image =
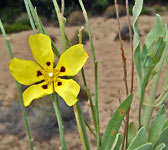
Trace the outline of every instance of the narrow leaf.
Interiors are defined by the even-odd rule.
[[[146,143],[147,143],[148,139],[147,141],[146,131],[144,127],[142,127],[137,134],[137,136],[133,139],[128,148],[128,150],[135,150],[133,149],[137,148],[142,145]]]
[[[154,150],[162,150],[167,146],[163,143],[162,143],[158,145]]]
[[[148,49],[149,47],[154,41],[155,39],[155,41],[158,40],[159,37],[164,37],[166,33],[165,30],[165,26],[162,22],[162,20],[160,16],[160,15],[157,14],[156,16],[156,20],[154,25],[153,26],[151,31],[148,35],[145,41],[145,43]]]
[[[101,150],[104,150],[111,149],[111,147],[114,141],[120,127],[123,119],[127,112],[132,102],[133,96],[133,94],[132,94],[128,96],[117,109],[112,116],[112,117],[109,122],[105,131],[105,133],[102,141]]]
[[[166,120],[163,127],[163,131],[165,128],[168,128],[168,120]]]
[[[164,143],[168,148],[168,128],[167,128],[163,130],[160,136],[155,145],[155,147],[162,143]]]
[[[151,143],[147,143],[143,145],[142,145],[135,149],[130,149],[133,150],[152,150],[152,144]]]
[[[134,16],[133,27],[134,35],[133,39],[134,55],[134,60],[136,68],[138,75],[138,76],[140,79],[141,80],[142,73],[141,66],[140,51],[140,39],[138,25],[138,18],[142,10],[143,4],[143,0],[136,0],[135,3],[134,7],[133,8],[133,18]]]
[[[122,141],[123,139],[123,135],[119,133],[118,133],[116,138],[116,142],[114,147],[113,150],[120,150],[121,148]]]
[[[136,135],[136,127],[134,122],[132,122],[129,124],[128,133],[128,145],[129,145]]]
[[[152,120],[151,125],[149,129],[149,142],[150,142],[154,145],[159,137],[162,131],[162,130],[164,123],[166,115],[165,112],[166,112],[165,107],[163,104],[160,109],[154,119]]]

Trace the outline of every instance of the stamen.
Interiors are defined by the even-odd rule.
[[[47,75],[49,75],[49,77],[53,77],[53,73],[51,72]]]

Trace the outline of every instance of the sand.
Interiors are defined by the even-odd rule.
[[[98,63],[98,84],[99,92],[98,96],[99,100],[100,127],[102,137],[105,130],[107,124],[112,114],[119,104],[119,99],[123,100],[126,96],[124,84],[123,79],[123,74],[121,58],[120,49],[120,45],[119,41],[114,41],[115,36],[117,31],[117,19],[107,19],[103,17],[95,17],[90,19],[91,28],[96,56]],[[1,59],[0,68],[0,79],[0,103],[6,106],[10,105],[12,101],[17,99],[17,94],[15,84],[15,82],[9,72],[8,68],[8,64],[10,59],[5,42],[0,35],[0,61]],[[8,35],[12,48],[14,56],[20,58],[28,60],[33,58],[32,54],[29,47],[28,40],[29,37],[32,33],[32,31],[26,31],[22,32]],[[25,150],[29,149],[29,145],[27,137],[21,138],[11,135],[0,135],[0,150],[10,150],[12,147],[12,150]],[[88,85],[91,91],[91,94],[94,95],[94,74],[92,56],[90,50],[90,46],[88,41],[85,45],[86,52],[87,51],[90,57],[84,67],[86,75]],[[66,131],[65,135],[67,144],[67,150],[78,150],[82,149],[82,148],[77,131]],[[139,24],[141,36],[141,42],[143,42],[147,34],[150,30],[154,22],[155,18],[154,16],[141,16],[139,20]],[[59,137],[55,138],[55,137],[50,140],[41,142],[35,142],[35,150],[51,150],[60,148],[60,144]],[[138,110],[138,106],[137,89],[136,85],[137,81],[136,73],[135,72],[134,85],[134,91],[135,95],[133,104],[132,104],[130,116],[130,121],[135,121],[137,124]],[[130,89],[131,67],[131,53],[130,44],[127,40],[124,43],[124,48],[126,55],[127,61],[128,83]],[[61,50],[60,33],[59,28],[52,26],[46,28],[49,34],[56,38],[56,46]],[[72,27],[66,27],[66,31],[69,37],[72,37],[74,31],[80,28],[80,26]],[[94,138],[90,133],[89,136],[91,143],[91,148],[92,150],[96,149],[96,143]],[[121,26],[127,25],[127,18],[122,16],[121,20]],[[80,72],[77,76],[78,82],[83,85]],[[159,89],[163,86],[164,78],[162,78]],[[163,19],[165,23],[168,23],[166,15]],[[89,110],[88,105],[84,106]],[[163,77],[165,76],[163,73]]]

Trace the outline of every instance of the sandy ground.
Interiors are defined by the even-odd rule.
[[[93,39],[98,65],[99,103],[100,125],[101,131],[101,135],[103,135],[106,126],[113,112],[119,104],[119,97],[122,101],[126,97],[123,79],[123,75],[121,58],[120,51],[120,45],[119,41],[114,41],[115,36],[117,31],[117,21],[114,19],[106,19],[103,17],[98,17],[94,18],[90,18],[91,28],[93,36]],[[8,64],[10,59],[5,42],[0,35],[0,61],[1,59],[0,68],[0,79],[0,104],[9,105],[15,99],[17,99],[17,94],[15,86],[15,82],[9,72],[8,68]],[[27,31],[14,34],[9,34],[8,37],[10,41],[12,48],[14,56],[25,59],[33,59],[32,54],[29,47],[28,40],[29,37],[32,33],[32,31]],[[29,145],[27,137],[21,138],[11,135],[0,135],[0,150],[25,150],[29,149]],[[86,50],[90,56],[87,62],[84,67],[88,84],[92,95],[94,95],[94,76],[93,63],[91,54],[90,50],[89,41],[85,45]],[[67,150],[77,150],[82,149],[77,131],[66,131],[65,135],[67,144]],[[155,18],[154,16],[141,16],[139,22],[140,31],[141,35],[141,41],[143,42],[147,34],[150,30],[154,22]],[[50,140],[41,142],[35,142],[35,150],[48,150],[59,149],[60,147],[59,137],[55,137]],[[134,85],[135,83],[134,91],[135,95],[133,104],[131,109],[130,120],[137,122],[138,110],[137,90],[136,85],[136,74],[135,76]],[[124,42],[124,49],[126,54],[127,60],[127,66],[129,86],[130,88],[130,83],[131,59],[130,46],[129,42]],[[61,49],[60,37],[60,33],[58,28],[52,26],[47,28],[48,33],[56,38],[56,46]],[[72,37],[74,31],[80,28],[80,25],[75,27],[66,27],[66,31],[69,37]],[[93,136],[89,134],[92,150],[94,150],[96,146],[95,140]],[[122,16],[121,21],[121,26],[124,26],[127,22],[127,18]],[[81,75],[80,72],[77,76],[79,83],[82,85]],[[163,19],[165,23],[168,23],[167,17],[164,15]],[[163,85],[164,80],[161,80],[160,87]]]

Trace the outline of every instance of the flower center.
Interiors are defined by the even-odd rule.
[[[43,71],[44,79],[47,83],[53,82],[58,80],[58,77],[59,71],[55,70],[57,69],[51,68],[53,69],[49,68],[46,68],[44,72]]]
[[[53,77],[53,73],[51,71],[48,75],[49,77]]]

